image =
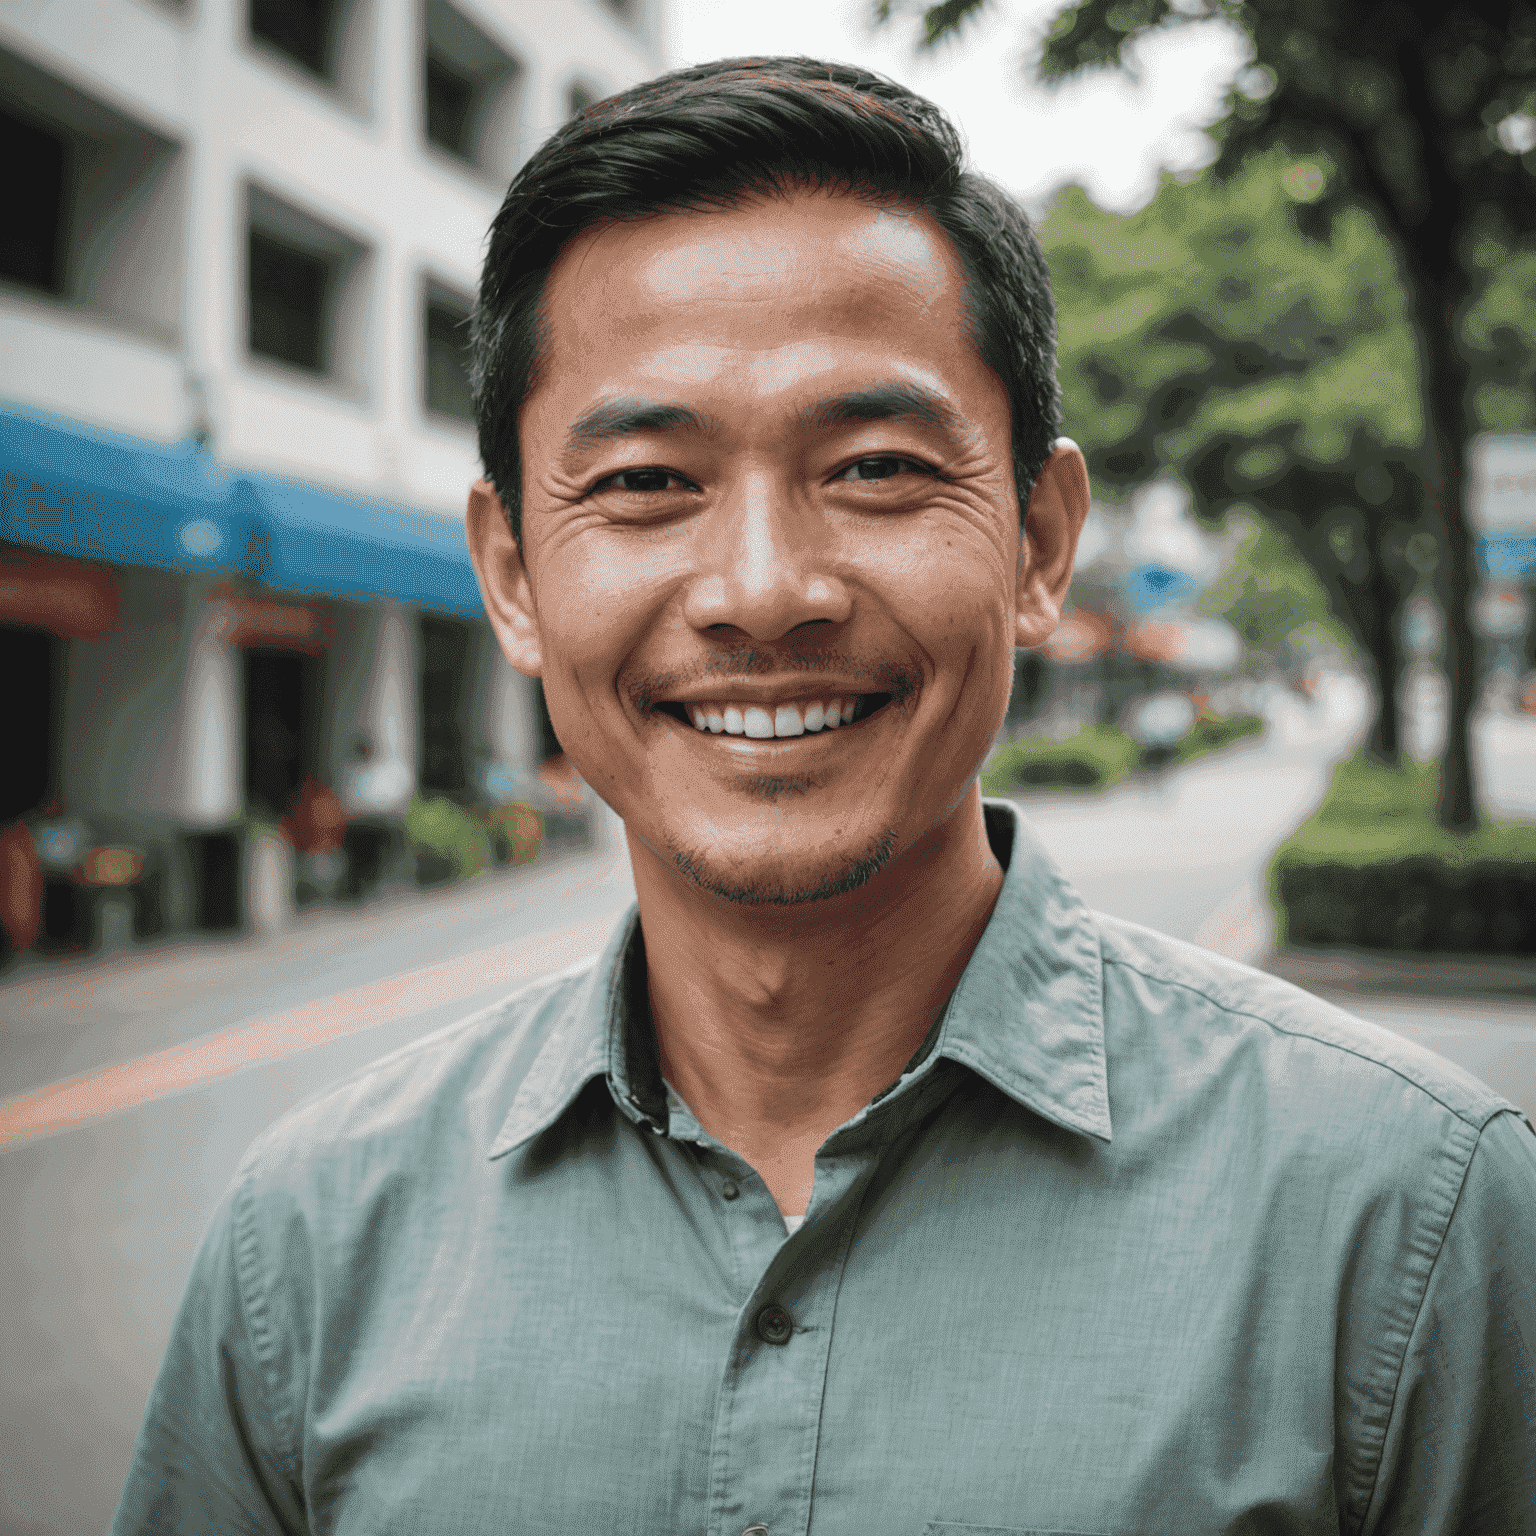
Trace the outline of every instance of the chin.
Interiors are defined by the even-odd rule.
[[[707,848],[677,848],[672,855],[673,865],[697,887],[723,899],[745,906],[792,906],[831,899],[859,889],[883,869],[896,849],[898,839],[895,830],[887,830],[865,845],[863,849],[834,860],[806,861],[765,858],[753,861],[720,857],[720,851]]]

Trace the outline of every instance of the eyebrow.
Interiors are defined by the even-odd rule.
[[[571,450],[587,448],[633,434],[667,430],[681,426],[707,432],[712,424],[707,418],[685,406],[637,399],[623,398],[602,402],[588,409],[570,426],[566,444]]]
[[[958,414],[941,394],[911,383],[893,382],[823,400],[804,411],[802,420],[812,427],[828,427],[850,422],[907,418],[940,428],[952,437],[959,437],[961,425]]]
[[[913,419],[938,428],[954,438],[961,434],[960,416],[942,395],[912,383],[893,382],[824,399],[803,410],[800,420],[807,426],[822,428],[858,421]],[[652,400],[621,398],[597,403],[577,418],[567,433],[567,447],[571,450],[584,449],[637,433],[664,431],[683,426],[707,433],[716,423],[689,407]]]

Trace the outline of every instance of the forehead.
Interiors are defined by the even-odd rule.
[[[881,206],[851,195],[799,193],[784,197],[759,197],[720,211],[667,213],[587,230],[563,252],[549,276],[544,303],[547,378],[562,386],[606,380],[615,387],[638,387],[637,372],[653,371],[674,383],[752,372],[764,388],[773,375],[822,368],[835,356],[844,366],[856,366],[861,355],[884,366],[899,355],[918,371],[966,374],[980,366],[967,321],[965,270],[951,240],[927,211]]]

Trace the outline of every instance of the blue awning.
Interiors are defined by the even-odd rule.
[[[482,606],[461,520],[279,478],[222,469],[200,445],[161,446],[9,406],[0,411],[0,541],[120,564],[225,572],[254,578],[277,590],[340,598],[393,600],[440,611],[478,614]]]
[[[0,413],[0,538],[27,547],[107,561],[164,568],[247,571],[255,554],[252,529],[241,499],[238,478],[220,470],[207,453],[194,445],[161,446],[9,409]]]
[[[261,538],[256,573],[271,588],[320,595],[394,600],[443,612],[480,613],[481,597],[467,547],[463,521],[345,495],[303,484],[250,475],[243,477],[244,490]]]

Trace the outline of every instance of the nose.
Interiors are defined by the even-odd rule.
[[[729,627],[758,642],[776,641],[807,622],[844,622],[851,614],[852,594],[845,580],[836,573],[832,535],[821,515],[764,476],[745,481],[738,494],[722,501],[702,522],[694,552],[695,569],[684,596],[684,615],[692,627],[701,631]]]

